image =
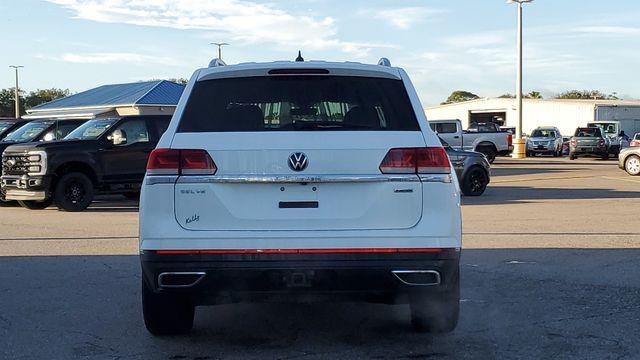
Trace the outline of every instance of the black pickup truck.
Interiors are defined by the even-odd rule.
[[[22,206],[32,209],[42,209],[53,203],[61,210],[70,211],[81,211],[87,208],[93,200],[95,194],[121,194],[131,198],[137,197],[145,172],[148,155],[155,147],[161,135],[169,125],[171,116],[128,116],[130,117],[96,119],[87,121],[66,136],[63,140],[44,143],[31,143],[9,146],[2,155],[2,173],[1,184],[7,200],[18,200]]]
[[[29,122],[28,120],[20,119],[8,119],[2,118],[4,119],[0,119],[0,141],[14,130]]]

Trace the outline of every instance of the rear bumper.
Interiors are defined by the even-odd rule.
[[[447,290],[458,276],[460,250],[445,249],[439,252],[369,253],[309,253],[191,254],[160,254],[156,252],[145,251],[140,256],[144,280],[154,292],[179,292],[192,298],[193,302],[200,305],[240,302],[287,301],[354,300],[387,303],[403,303],[407,301],[407,293],[413,287],[428,287],[434,291]]]

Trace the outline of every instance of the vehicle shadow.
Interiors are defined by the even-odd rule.
[[[522,249],[464,250],[461,263],[462,294],[460,322],[455,332],[444,335],[431,335],[413,332],[409,325],[408,306],[339,303],[295,304],[237,304],[197,308],[194,331],[188,336],[153,337],[144,330],[140,302],[140,270],[137,256],[9,257],[0,262],[0,291],[11,296],[0,296],[0,332],[5,340],[4,353],[7,357],[52,358],[214,359],[219,358],[259,359],[268,358],[374,358],[378,359],[455,358],[469,359],[512,358],[603,358],[637,352],[640,347],[633,335],[640,331],[640,324],[630,315],[637,311],[637,290],[640,284],[636,262],[640,250]],[[603,334],[624,334],[614,342]],[[32,319],[36,314],[39,326],[34,328]],[[598,314],[606,315],[607,321],[602,322]]]
[[[575,171],[579,171],[590,170],[586,167],[568,167],[556,168],[534,167],[519,168],[513,167],[491,167],[491,177],[509,176],[520,175],[545,174],[570,173]]]
[[[547,188],[520,186],[492,186],[490,185],[482,196],[476,197],[462,197],[462,205],[483,205],[519,203],[526,203],[532,201],[554,199],[554,200],[577,199],[636,199],[640,198],[640,190],[636,191],[621,191],[603,188],[590,188],[586,189],[574,188]]]

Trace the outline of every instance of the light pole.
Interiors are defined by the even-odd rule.
[[[529,3],[534,0],[506,0],[510,4],[517,3],[518,8],[517,13],[517,79],[516,96],[518,119],[516,126],[516,137],[514,141],[514,149],[512,155],[513,158],[522,158],[526,157],[526,145],[522,137],[522,115],[523,113],[522,108],[523,100],[522,102],[523,74],[523,51],[522,47],[523,39],[523,20],[522,22],[523,3]]]
[[[15,70],[15,92],[14,97],[15,95],[15,118],[18,119],[20,118],[19,91],[18,70],[19,68],[23,68],[25,66],[15,65],[11,65],[8,67],[16,69]]]
[[[218,59],[222,60],[221,53],[222,55],[222,47],[224,46],[231,45],[225,42],[220,43],[212,42],[211,45],[214,45],[218,47]]]

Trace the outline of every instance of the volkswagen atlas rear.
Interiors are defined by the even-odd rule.
[[[412,323],[416,329],[434,332],[451,332],[457,324],[459,304],[459,260],[461,245],[460,194],[450,162],[436,135],[430,130],[416,92],[405,72],[382,61],[380,65],[319,62],[282,62],[212,67],[196,71],[188,84],[166,133],[149,157],[140,206],[140,254],[143,273],[142,296],[144,318],[148,331],[157,335],[184,333],[192,329],[195,306],[240,302],[343,300],[410,304]]]

